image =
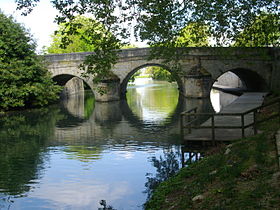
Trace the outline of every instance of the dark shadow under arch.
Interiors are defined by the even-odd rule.
[[[146,67],[153,66],[158,66],[163,68],[170,72],[172,72],[169,67],[166,66],[161,64],[155,63],[148,63],[143,65],[142,65],[134,69],[129,73],[128,74],[125,78],[120,85],[120,95],[122,99],[126,98],[126,92],[128,83],[133,74],[137,72],[137,71]],[[184,92],[182,91],[184,86],[183,87],[183,82],[179,77],[175,79],[178,85],[179,93]]]
[[[76,77],[82,80],[86,86],[90,88],[91,89],[93,94],[94,94],[94,91],[93,91],[91,86],[89,85],[87,81],[80,77],[74,75],[68,74],[59,74],[61,75],[57,75],[53,77],[52,76],[53,81],[57,83],[56,84],[61,86],[65,86],[68,81],[75,77]]]
[[[70,80],[75,77],[74,75],[66,74],[59,74],[61,75],[57,75],[52,78],[54,82],[55,81],[58,85],[62,86],[66,86],[64,85]]]
[[[237,68],[235,69],[231,69],[227,71],[222,73],[216,80],[222,75],[226,73],[227,72],[231,72],[233,73],[240,78],[241,81],[244,86],[245,90],[249,92],[256,92],[267,91],[268,89],[267,85],[264,79],[257,73],[256,72],[249,69],[241,68]]]

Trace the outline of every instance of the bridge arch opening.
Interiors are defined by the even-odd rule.
[[[237,69],[232,69],[225,72],[218,77],[213,84],[213,86],[218,85],[234,88],[242,88],[244,92],[245,91],[250,92],[256,92],[265,91],[267,90],[267,86],[265,80],[256,72],[249,69],[239,68],[235,68]]]
[[[79,77],[73,75],[67,74],[59,74],[61,75],[57,75],[52,78],[57,84],[64,87],[64,88],[61,94],[62,97],[76,93],[86,90],[91,90],[91,91],[94,96],[94,93],[91,89],[90,85],[83,79]]]
[[[238,68],[227,71],[219,76],[212,85],[210,97],[213,108],[217,112],[225,106],[229,104],[234,101],[237,97],[241,95],[245,92],[261,92],[267,90],[267,86],[263,78],[254,71],[247,69],[242,68]]]
[[[159,124],[161,125],[168,122],[172,117],[175,112],[177,106],[179,101],[179,94],[178,87],[180,87],[179,83],[171,75],[167,68],[157,64],[147,64],[139,67],[130,72],[128,76],[124,79],[121,85],[121,89],[122,97],[126,99],[127,103],[131,110],[134,115],[146,124]]]
[[[128,85],[130,81],[131,81],[136,77],[134,76],[140,73],[138,72],[142,72],[150,68],[156,67],[158,72],[164,72],[162,75],[162,77],[164,77],[168,74],[171,75],[171,70],[166,66],[161,64],[153,63],[147,63],[149,64],[142,65],[136,68],[129,72],[125,78],[123,80],[120,85],[120,92],[121,98],[126,98],[126,94]],[[183,86],[182,80],[178,77],[174,77],[174,82],[176,82],[178,87],[179,92],[182,92]],[[150,77],[152,78],[151,73],[146,73],[146,75],[149,74],[151,75]],[[155,77],[154,79],[156,79]],[[165,78],[161,78],[163,79]]]
[[[53,80],[59,85],[64,87],[64,88],[60,94],[60,102],[63,106],[64,110],[68,112],[72,117],[75,117],[72,119],[78,119],[82,120],[87,119],[90,117],[93,112],[95,105],[95,95],[90,86],[85,80],[79,77],[73,75],[67,74],[60,74],[62,75],[57,75],[53,77]]]

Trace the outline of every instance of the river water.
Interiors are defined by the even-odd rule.
[[[107,103],[99,103],[94,101],[93,95],[89,92],[74,95],[59,104],[44,108],[11,113],[0,118],[0,209],[96,209],[101,208],[100,201],[104,200],[115,209],[141,209],[157,183],[167,178],[167,171],[173,175],[181,166],[182,153],[179,132],[179,114],[184,110],[198,107],[199,111],[214,111],[209,99],[200,100],[180,98],[175,84],[145,79],[137,79],[134,84],[128,87],[127,100]],[[213,103],[214,109],[219,110],[221,105],[219,92],[214,92],[211,97],[218,99]],[[187,158],[189,152],[183,155]]]

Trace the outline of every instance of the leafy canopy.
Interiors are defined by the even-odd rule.
[[[82,16],[76,16],[71,22],[63,23],[59,24],[59,28],[52,36],[52,40],[51,44],[47,49],[47,53],[63,53],[84,52],[90,52],[95,50],[99,44],[95,42],[102,42],[102,39],[106,33],[105,29],[102,25],[90,18]],[[73,27],[76,27],[76,31],[71,31]]]
[[[235,41],[234,46],[257,47],[270,46],[279,46],[280,44],[280,19],[279,15],[274,14],[270,14],[264,13],[254,19],[251,25],[244,29],[241,33],[236,36],[236,40]]]
[[[264,12],[279,15],[280,0],[214,0],[210,1],[200,0],[109,0],[105,1],[97,0],[51,0],[52,4],[61,14],[55,19],[58,23],[72,21],[76,15],[90,14],[95,20],[103,25],[109,31],[119,38],[127,38],[130,33],[134,33],[134,35],[142,40],[148,40],[150,45],[154,45],[160,43],[165,43],[174,39],[184,27],[194,22],[201,23],[208,26],[212,36],[216,39],[218,45],[224,45],[228,44],[235,39],[237,35],[246,28],[259,16]],[[18,8],[23,10],[23,14],[28,14],[39,0],[14,0],[18,3]]]
[[[59,23],[72,21],[76,15],[90,14],[98,23],[103,25],[108,33],[104,37],[95,50],[95,55],[88,58],[85,64],[89,66],[86,71],[91,74],[96,74],[104,72],[108,73],[110,68],[116,63],[117,55],[115,49],[120,49],[120,42],[125,42],[133,34],[138,40],[147,41],[149,45],[156,49],[152,56],[164,58],[169,62],[177,63],[181,53],[176,51],[175,38],[179,36],[183,28],[193,23],[201,23],[194,26],[193,34],[198,38],[200,32],[199,27],[204,26],[208,26],[210,35],[218,46],[230,46],[234,40],[236,40],[240,33],[250,26],[256,18],[265,12],[275,15],[279,15],[280,11],[280,0],[213,0],[209,1],[203,0],[105,0],[51,0],[53,5],[60,13],[55,20]],[[23,9],[24,14],[29,13],[39,0],[16,0],[19,9]],[[265,46],[275,45],[279,46],[279,43],[271,42],[271,39],[266,39]],[[70,27],[70,31],[65,33],[69,35],[74,32],[76,27]],[[98,38],[92,32],[93,40]],[[248,33],[252,33],[249,29]]]
[[[60,87],[54,85],[52,80],[39,57],[35,53],[35,45],[30,34],[19,24],[14,21],[12,17],[6,17],[0,10],[0,85],[0,110],[6,110],[16,108],[31,106],[43,106],[57,99],[57,94],[60,90]]]
[[[179,33],[175,40],[175,46],[178,47],[204,47],[209,46],[209,42],[210,36],[209,28],[205,25],[201,23],[197,23],[193,22],[195,23],[191,23],[184,27]]]
[[[158,66],[151,66],[147,68],[146,72],[148,75],[149,73],[152,78],[152,79],[159,80],[168,81],[170,82],[175,81],[175,78],[173,78],[171,73],[162,67]]]

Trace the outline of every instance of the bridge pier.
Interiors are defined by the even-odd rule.
[[[63,98],[68,98],[72,95],[76,93],[82,93],[84,91],[84,87],[83,80],[77,77],[74,77],[68,81],[65,85],[63,90],[60,95]]]
[[[205,98],[209,97],[210,93],[211,86],[213,82],[213,80],[210,74],[201,66],[200,61],[196,66],[192,67],[188,74],[184,76],[184,80],[183,81],[185,93],[184,92],[185,97],[196,98]]]
[[[95,88],[94,86],[94,90],[95,100],[100,102],[104,102],[115,101],[120,100],[120,83],[119,79],[107,79],[109,80],[104,80],[97,84]]]

